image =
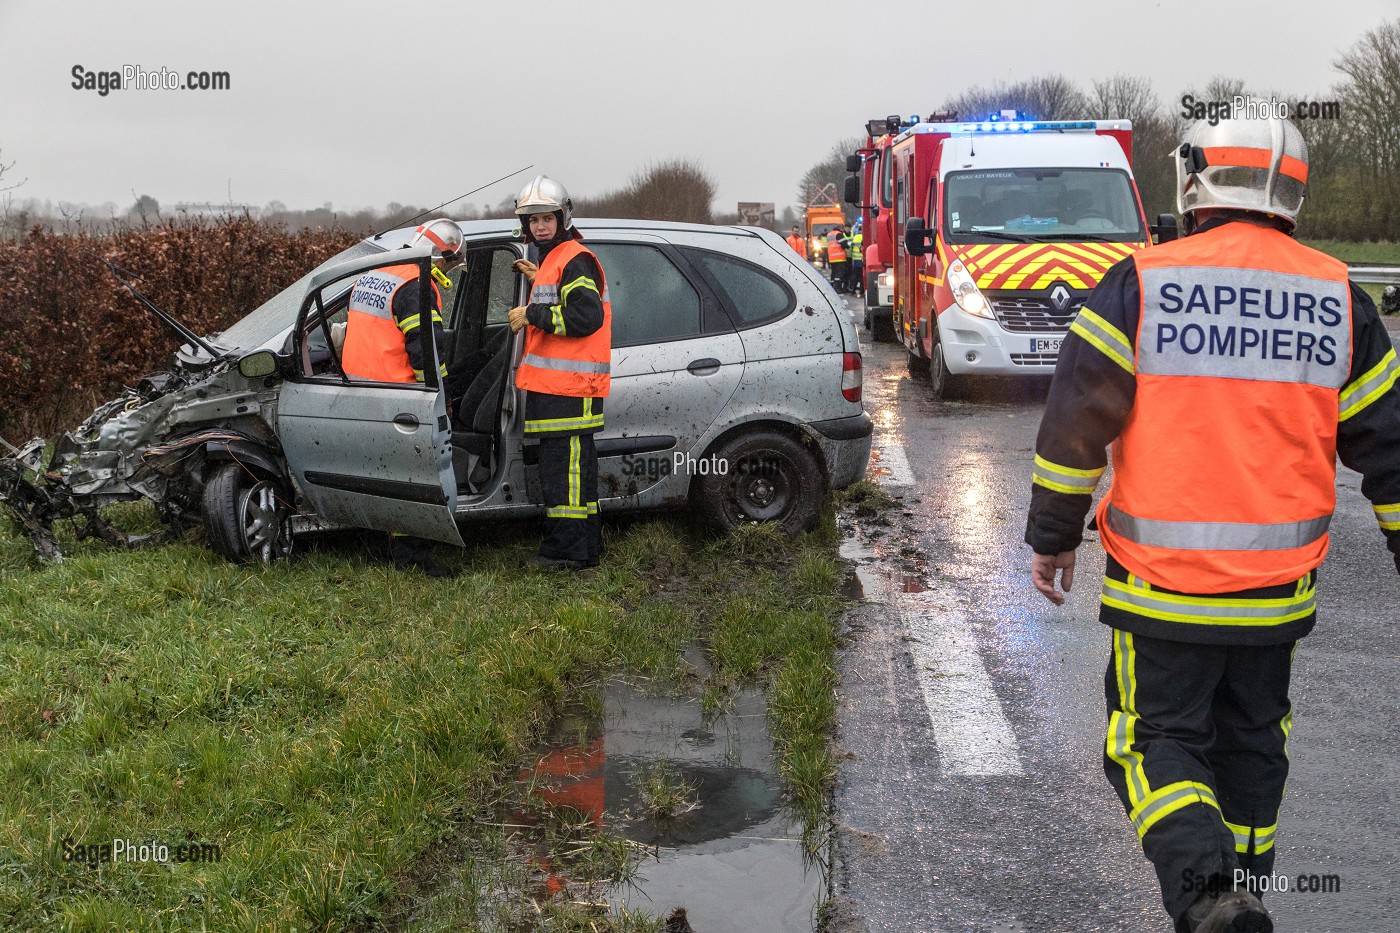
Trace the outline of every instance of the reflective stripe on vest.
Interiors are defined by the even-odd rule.
[[[610,388],[611,333],[611,309],[606,281],[601,265],[594,256],[601,277],[597,283],[588,282],[582,286],[598,292],[603,308],[603,324],[588,336],[576,337],[551,333],[534,326],[527,326],[524,351],[516,376],[516,386],[524,390],[574,397],[606,397]],[[530,296],[531,303],[551,304],[553,311],[553,325],[556,330],[563,331],[563,310],[571,283],[562,282],[565,266],[578,255],[594,255],[577,240],[568,240],[553,248],[540,264]]]
[[[1138,330],[1131,348],[1090,311],[1076,319],[1075,332],[1100,344],[1137,382],[1132,411],[1112,449],[1114,484],[1099,506],[1098,524],[1106,551],[1132,573],[1157,586],[1186,593],[1205,594],[1239,591],[1294,582],[1321,563],[1329,544],[1328,528],[1335,505],[1335,466],[1339,400],[1351,366],[1352,318],[1346,266],[1273,229],[1235,222],[1134,254],[1142,301]],[[1374,379],[1356,387],[1358,400],[1368,392]]]
[[[611,366],[607,363],[595,363],[582,361],[546,358],[533,353],[527,353],[522,360],[524,364],[539,368],[563,372],[608,374]]]
[[[422,380],[410,365],[405,345],[405,339],[394,318],[392,307],[394,295],[408,282],[418,280],[419,267],[413,263],[371,270],[359,276],[352,287],[348,304],[346,336],[342,351],[342,367],[345,374],[352,378],[384,382],[409,383]]]
[[[1199,522],[1152,520],[1135,517],[1110,504],[1106,511],[1108,526],[1113,532],[1134,543],[1150,546],[1183,550],[1278,550],[1298,548],[1314,542],[1327,533],[1332,518],[1330,514],[1299,522],[1249,524],[1232,522]]]

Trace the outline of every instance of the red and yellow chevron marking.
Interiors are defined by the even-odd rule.
[[[1060,279],[1076,289],[1092,289],[1112,265],[1137,250],[1145,247],[1147,243],[1054,243],[1025,245],[1009,244],[980,244],[949,247],[956,257],[962,260],[980,289],[1044,289]]]

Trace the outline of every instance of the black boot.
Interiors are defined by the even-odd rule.
[[[431,543],[423,539],[405,535],[392,535],[390,542],[391,556],[396,569],[404,571],[418,571],[431,578],[447,578],[453,576],[453,572],[433,560]]]
[[[1192,933],[1272,933],[1274,928],[1271,917],[1258,898],[1244,889],[1239,889],[1214,895],[1208,894],[1202,895],[1187,912],[1187,920]]]

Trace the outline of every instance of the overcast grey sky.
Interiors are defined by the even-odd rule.
[[[7,181],[28,177],[14,197],[130,206],[133,190],[161,201],[282,202],[293,208],[439,202],[529,163],[584,196],[616,188],[650,162],[685,156],[703,165],[718,182],[717,209],[730,211],[738,200],[793,202],[801,174],[874,115],[926,113],[968,86],[1060,72],[1082,84],[1119,73],[1148,76],[1164,103],[1220,74],[1297,99],[1330,99],[1334,60],[1367,30],[1400,15],[1397,0],[1350,0],[1340,3],[1168,0],[1164,2],[915,2],[911,0],[607,0],[340,2],[163,0],[97,2],[0,0],[0,159],[17,163]],[[75,64],[91,70],[229,71],[228,91],[121,91],[104,96],[71,87]],[[497,203],[526,181],[517,177],[469,200]]]

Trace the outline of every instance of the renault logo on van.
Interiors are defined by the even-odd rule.
[[[1051,301],[1057,311],[1064,312],[1071,299],[1071,294],[1067,287],[1062,283],[1057,283],[1051,291],[1050,296]]]

